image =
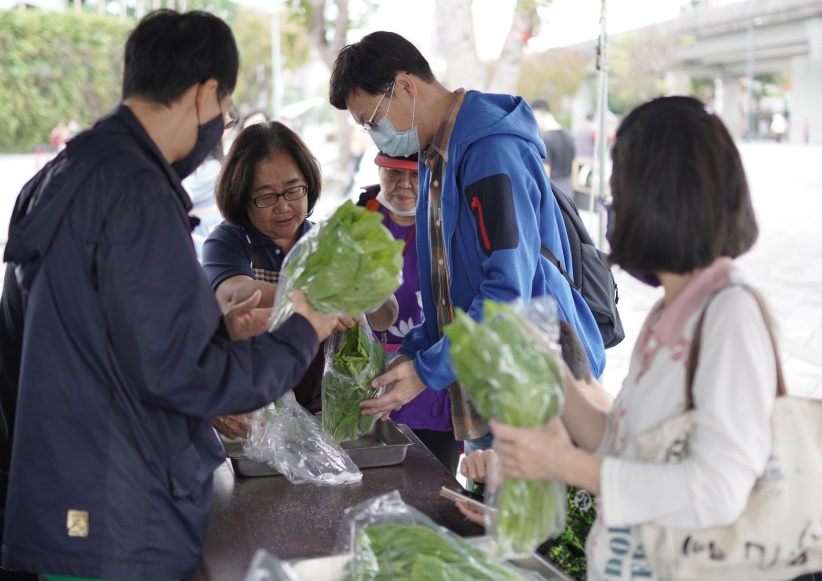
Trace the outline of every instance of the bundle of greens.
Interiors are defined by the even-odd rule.
[[[518,427],[539,427],[560,413],[563,397],[561,374],[555,349],[542,331],[529,323],[516,306],[485,301],[482,322],[478,324],[462,311],[457,312],[454,322],[444,329],[450,341],[450,353],[455,374],[479,413],[485,417]],[[505,478],[493,500],[497,507],[496,517],[490,525],[501,556],[521,556],[532,553],[541,542],[563,531],[565,518],[565,489],[562,483]]]
[[[350,566],[348,580],[353,581],[376,581],[401,579],[415,581],[525,581],[530,578],[510,566],[496,560],[454,535],[446,535],[425,524],[398,524],[389,523],[371,525],[360,530],[355,539],[354,557]]]
[[[326,367],[322,382],[322,424],[326,431],[338,442],[354,439],[372,430],[377,416],[365,416],[360,413],[359,402],[376,396],[377,390],[371,387],[371,381],[386,370],[386,353],[380,344],[374,340],[370,332],[362,322],[342,335],[340,347],[333,354],[337,342],[333,336],[327,343]]]
[[[382,224],[382,215],[377,212],[370,212],[347,201],[339,207],[327,221],[318,224],[293,247],[283,264],[270,326],[272,330],[282,324],[294,310],[287,296],[295,289],[302,289],[313,309],[327,314],[342,313],[354,315],[376,309],[398,288],[402,281],[401,275],[403,263],[402,252],[403,242],[395,239]]]
[[[540,547],[540,552],[572,578],[583,581],[587,578],[586,539],[596,518],[596,510],[594,500],[587,491],[568,486],[567,491],[567,524],[562,534],[558,537],[549,541]]]

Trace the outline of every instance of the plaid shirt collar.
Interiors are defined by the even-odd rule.
[[[427,165],[436,153],[447,162],[448,158],[448,146],[455,122],[459,111],[464,101],[466,93],[464,89],[461,88],[454,91],[454,98],[441,122],[435,135],[434,141],[430,144],[425,153],[425,161]]]

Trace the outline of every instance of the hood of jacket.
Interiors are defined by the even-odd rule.
[[[102,118],[91,128],[68,142],[65,148],[24,186],[17,199],[12,213],[3,261],[15,264],[18,282],[24,291],[30,288],[31,283],[54,240],[69,207],[77,195],[96,195],[94,186],[88,180],[96,171],[113,173],[101,176],[103,181],[123,179],[130,173],[152,166],[162,167],[186,213],[191,210],[191,200],[176,174],[128,107],[121,104],[108,115]],[[111,171],[112,164],[103,163],[116,156],[121,160],[115,173]]]
[[[468,91],[451,134],[451,142],[457,142],[463,150],[480,139],[490,135],[508,134],[522,138],[534,145],[542,158],[545,159],[547,152],[532,110],[524,98],[509,95],[482,93],[475,91]]]

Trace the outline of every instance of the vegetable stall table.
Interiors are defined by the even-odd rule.
[[[363,469],[363,480],[357,484],[337,486],[293,485],[281,476],[254,478],[237,478],[227,462],[214,473],[214,492],[209,528],[203,560],[195,579],[213,581],[234,581],[242,579],[257,548],[264,548],[276,557],[286,560],[328,555],[335,552],[344,510],[375,496],[398,489],[403,499],[442,525],[463,536],[480,536],[484,531],[464,518],[452,502],[438,495],[442,486],[458,489],[461,485],[419,440],[407,426],[402,425],[398,427],[412,442],[403,463],[395,466]]]

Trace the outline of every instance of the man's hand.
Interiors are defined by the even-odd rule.
[[[399,354],[390,361],[387,367],[388,371],[392,369],[397,365],[404,362],[408,362],[413,361],[409,357],[405,355]]]
[[[495,452],[492,450],[478,450],[464,457],[460,466],[460,471],[463,476],[472,481],[478,483],[485,483],[490,472],[491,467],[491,462],[495,461]]]
[[[362,401],[360,405],[364,415],[381,415],[381,420],[387,420],[390,412],[400,408],[414,399],[426,388],[417,375],[412,361],[407,359],[395,365],[386,373],[375,378],[372,382],[372,387],[386,386],[386,392],[378,398]]]
[[[295,290],[290,293],[289,297],[294,307],[294,312],[301,315],[308,320],[314,329],[320,342],[326,339],[334,330],[338,322],[338,317],[333,315],[326,315],[312,309],[308,303],[303,292],[299,290]]]
[[[272,308],[257,308],[261,298],[261,293],[258,289],[250,297],[243,301],[227,304],[223,315],[225,324],[232,342],[251,338],[268,330],[268,321],[271,315]]]
[[[358,322],[356,319],[344,314],[338,316],[335,331],[345,332],[353,328]]]
[[[230,439],[245,438],[249,436],[250,432],[250,414],[239,414],[237,415],[231,415],[219,416],[212,419],[212,425],[220,434]]]

